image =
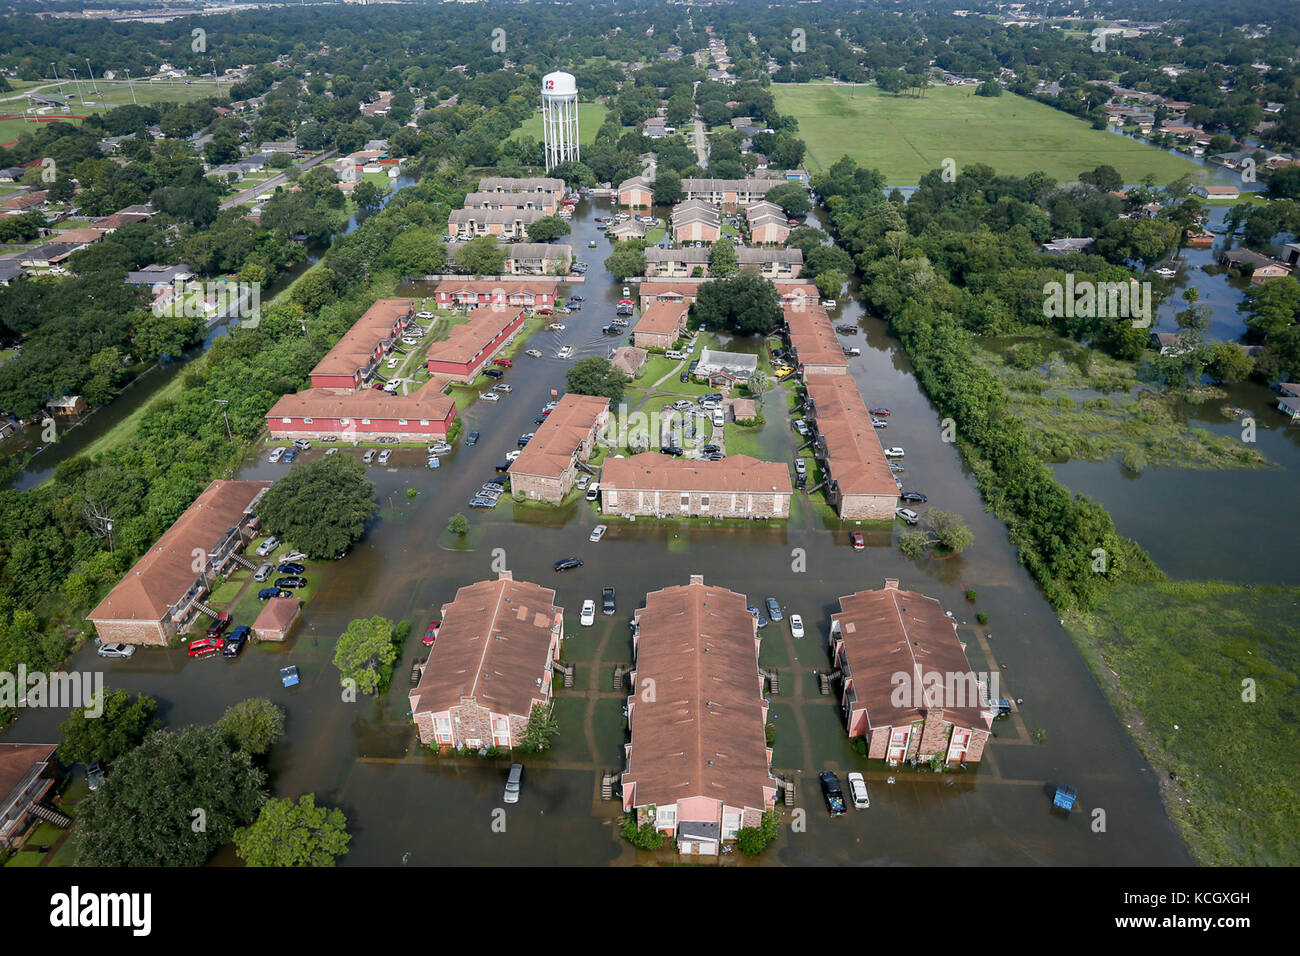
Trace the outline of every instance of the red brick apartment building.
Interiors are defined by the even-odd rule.
[[[254,534],[248,526],[257,504],[271,483],[263,481],[214,481],[158,540],[88,616],[102,641],[165,646],[200,615],[199,604],[234,562],[232,556],[241,551]],[[201,570],[195,571],[196,551],[206,555]]]
[[[526,582],[514,581],[510,572],[502,572],[496,581],[483,581],[458,589],[454,601],[442,607],[442,623],[417,687],[410,692],[411,708],[422,744],[443,747],[513,747],[519,745],[534,703],[549,707],[552,697],[552,663],[558,659],[563,628],[563,610],[555,605],[555,591]]]
[[[633,342],[636,347],[648,348],[672,349],[678,338],[682,335],[686,328],[689,305],[684,302],[657,302],[646,310],[633,328]]]
[[[413,299],[384,299],[374,303],[326,354],[311,372],[312,386],[316,388],[338,388],[355,389],[364,387],[370,383],[381,359],[389,353],[414,316]]]
[[[909,760],[928,761],[936,755],[950,765],[979,762],[990,735],[993,713],[982,701],[981,692],[956,633],[956,623],[944,613],[938,601],[915,592],[900,590],[897,581],[889,578],[881,590],[862,591],[840,598],[840,613],[831,616],[831,654],[842,680],[841,703],[848,736],[865,738],[869,757],[894,764]]]
[[[33,810],[55,786],[59,775],[58,763],[55,757],[56,744],[32,744],[0,743],[0,848],[10,849],[20,840],[33,820]]]
[[[382,438],[395,438],[401,441],[420,441],[445,437],[456,416],[455,401],[443,392],[448,379],[435,378],[413,393],[406,395],[391,395],[381,390],[311,389],[282,397],[266,415],[268,428],[272,438],[283,440],[332,436],[355,441],[372,441]]]
[[[606,514],[649,516],[655,515],[785,519],[789,518],[792,487],[789,472],[784,463],[760,461],[746,455],[735,455],[716,461],[666,457],[656,452],[645,452],[626,458],[609,458],[603,465],[601,479],[602,512]]]
[[[427,367],[430,373],[463,382],[471,382],[483,369],[509,342],[526,320],[525,312],[517,306],[498,305],[478,306],[466,322],[451,329],[447,338],[430,346],[427,352]]]
[[[494,280],[458,279],[442,281],[435,290],[435,298],[439,308],[494,305],[511,306],[527,309],[554,305],[558,285],[553,281],[538,280],[532,281],[500,281]]]
[[[788,328],[788,339],[797,361],[797,368],[802,376],[817,375],[845,375],[848,370],[848,363],[829,318],[823,306],[817,304],[802,307],[786,306],[783,310],[784,320]]]
[[[709,280],[694,280],[658,277],[647,277],[642,280],[639,287],[640,307],[643,313],[656,303],[663,302],[694,304],[701,283]],[[809,306],[820,303],[820,294],[813,282],[791,279],[778,279],[773,281],[784,307],[798,305]]]
[[[717,856],[723,843],[735,839],[741,828],[758,826],[763,813],[774,807],[778,784],[771,772],[771,754],[765,736],[768,708],[759,671],[756,621],[748,610],[745,596],[721,587],[704,585],[703,575],[692,575],[689,584],[651,592],[635,615],[633,687],[639,691],[628,698],[630,741],[626,744],[622,791],[624,811],[636,813],[639,824],[653,820],[657,829],[674,839],[682,855]],[[640,691],[648,686],[656,689],[649,699]]]
[[[606,427],[609,415],[609,398],[566,393],[559,401],[556,408],[546,418],[509,469],[512,493],[528,499],[559,503],[568,495],[576,482],[579,463],[587,461],[591,456],[597,435]]]
[[[893,520],[897,505],[899,489],[857,386],[849,375],[820,375],[806,376],[807,394],[806,407],[815,432],[814,453],[825,474],[825,488],[828,501],[843,519]]]

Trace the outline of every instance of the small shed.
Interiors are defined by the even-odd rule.
[[[254,634],[258,640],[277,641],[284,641],[299,616],[302,602],[296,597],[276,597],[268,600],[266,606],[258,616],[253,625]]]

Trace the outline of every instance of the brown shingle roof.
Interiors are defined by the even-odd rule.
[[[588,437],[597,420],[609,407],[609,398],[569,393],[563,396],[556,407],[538,428],[510,469],[510,473],[553,478],[558,478],[571,464],[574,452]]]
[[[688,308],[684,303],[656,302],[649,306],[633,328],[634,333],[645,333],[668,334],[675,333],[685,327]]]
[[[291,624],[297,616],[301,607],[301,602],[298,598],[290,597],[276,597],[267,601],[264,607],[257,617],[253,625],[253,630],[283,630]]]
[[[376,347],[380,342],[389,337],[397,321],[412,310],[413,299],[383,299],[377,301],[367,310],[326,354],[312,371],[313,375],[336,375],[353,376],[356,371],[369,363]]]
[[[435,377],[415,392],[407,395],[390,395],[383,390],[369,388],[356,391],[339,388],[314,388],[283,396],[267,414],[268,422],[277,418],[368,419],[392,419],[440,421],[445,420],[455,404],[453,399],[441,391],[448,380],[444,377]]]
[[[982,713],[977,694],[975,700],[945,700],[941,675],[940,685],[931,687],[927,675],[969,674],[971,666],[957,637],[954,621],[945,615],[938,600],[914,592],[899,590],[891,581],[884,589],[860,591],[840,598],[840,613],[832,615],[833,629],[837,622],[859,707],[865,708],[870,727],[899,725],[923,718],[927,707],[942,707],[946,718],[963,727],[989,726],[992,718]],[[895,699],[897,673],[906,675],[913,693],[903,694],[903,707]]]
[[[88,616],[89,620],[124,620],[157,621],[162,619],[171,605],[184,596],[198,576],[193,567],[195,549],[207,550],[219,544],[230,530],[239,523],[255,498],[272,485],[269,481],[214,481],[174,523]]]
[[[808,394],[814,403],[816,428],[819,435],[825,437],[831,476],[836,480],[842,493],[896,496],[898,488],[856,383],[848,375],[811,375],[806,378]]]
[[[824,307],[817,305],[805,305],[800,308],[788,306],[782,311],[789,330],[789,338],[801,364],[808,365],[847,367],[847,361]]]
[[[767,808],[775,791],[764,730],[767,709],[761,693],[754,622],[744,595],[694,579],[690,585],[670,587],[647,595],[645,608],[637,612],[636,685],[655,687],[653,702],[637,697],[631,702],[631,738],[623,787],[635,786],[634,806],[669,805],[698,795],[719,800],[732,807]]]
[[[442,623],[418,686],[410,693],[413,712],[444,712],[470,697],[496,713],[528,716],[532,701],[544,697],[538,682],[548,665],[551,631],[562,611],[554,605],[555,591],[504,576],[500,580],[480,582],[458,589],[454,601],[442,608]]]
[[[655,490],[725,493],[791,493],[792,487],[789,472],[784,463],[761,461],[745,455],[732,455],[718,461],[673,458],[656,452],[644,452],[627,458],[613,458],[604,462],[601,479],[602,488],[606,490],[628,491]]]
[[[499,304],[485,305],[473,310],[465,323],[452,328],[444,341],[435,343],[427,350],[427,360],[460,363],[470,363],[506,328],[520,315],[520,309],[515,306],[503,306]]]

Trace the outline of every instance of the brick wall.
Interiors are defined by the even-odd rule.
[[[112,621],[98,620],[93,622],[102,641],[106,643],[124,643],[142,645],[160,646],[168,644],[177,634],[176,625],[162,621]]]
[[[838,508],[841,519],[862,519],[893,520],[897,504],[897,496],[867,495],[844,495],[841,500]]]
[[[602,511],[609,514],[653,515],[657,514],[724,517],[750,517],[789,518],[789,495],[769,493],[690,492],[687,506],[684,511],[681,504],[682,492],[667,490],[630,491],[602,486]],[[704,511],[703,500],[709,498],[709,509]]]
[[[538,500],[559,503],[572,487],[572,468],[568,468],[560,477],[554,478],[534,475],[510,474],[512,493],[531,500]]]

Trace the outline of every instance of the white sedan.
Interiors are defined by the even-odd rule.
[[[500,396],[494,392],[485,392],[480,396],[483,401],[494,402],[500,401]]]
[[[513,461],[517,459],[521,454],[523,450],[513,450],[507,453],[506,458],[507,461]]]
[[[868,793],[865,781],[862,774],[858,772],[850,772],[847,777],[851,800],[856,809],[866,809],[870,806]]]
[[[790,614],[790,625],[793,638],[803,638],[805,633],[802,619],[799,614]]]
[[[586,599],[583,604],[581,610],[580,623],[584,626],[590,626],[594,624],[595,612],[595,602],[591,599]]]
[[[895,446],[884,449],[884,453],[887,458],[901,458],[905,456],[905,450],[901,447]]]
[[[594,542],[598,542],[602,539],[608,527],[600,523],[600,525],[595,526],[589,537],[589,541]]]

